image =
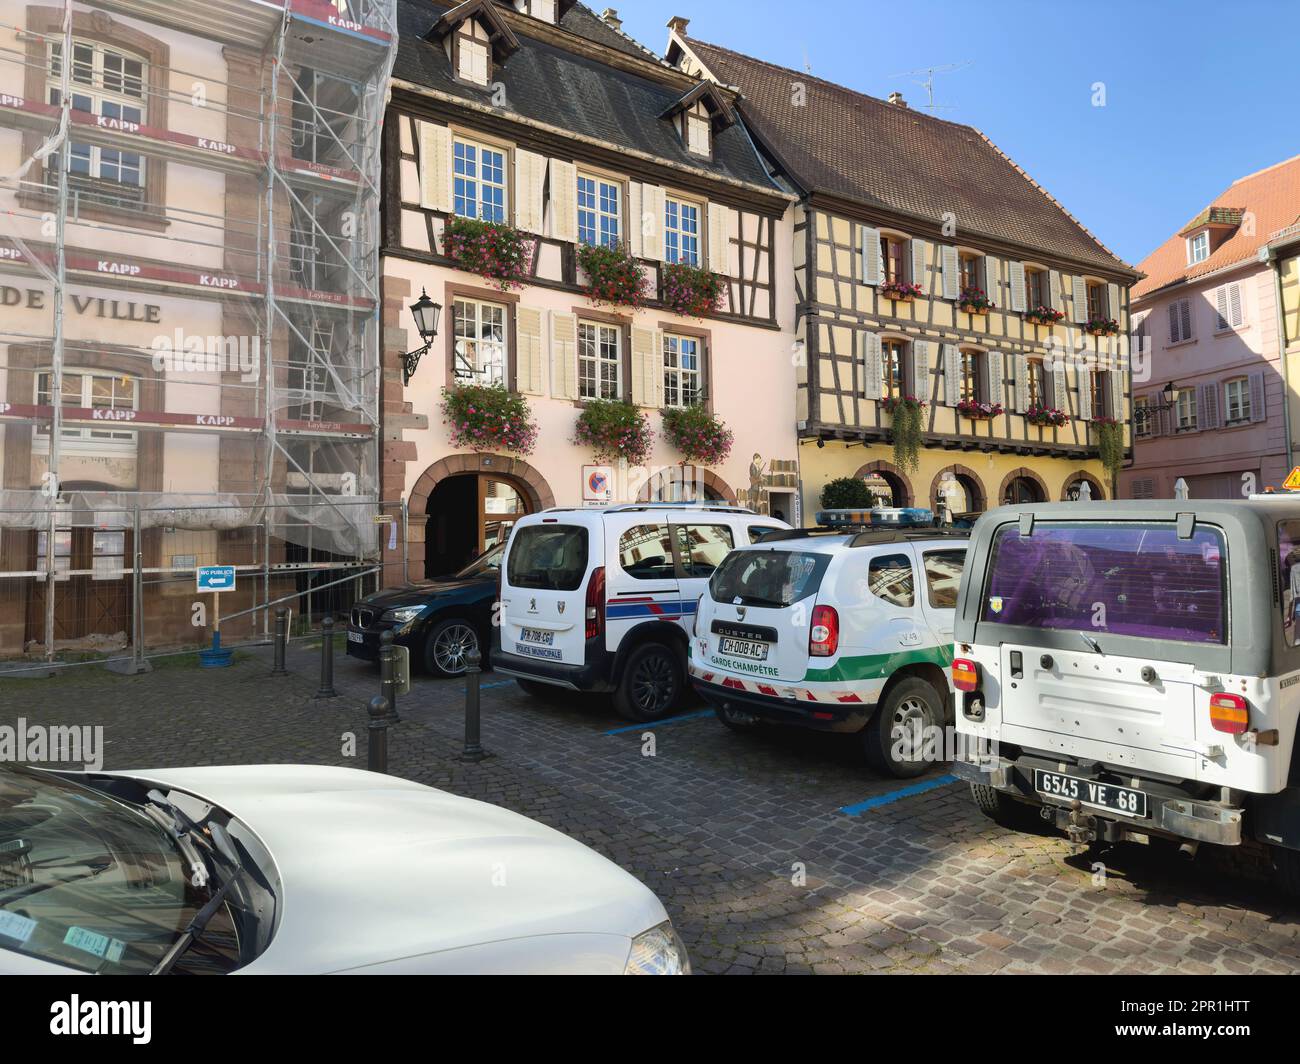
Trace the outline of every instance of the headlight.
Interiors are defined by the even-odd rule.
[[[388,615],[395,621],[400,624],[405,624],[411,622],[422,614],[427,607],[422,605],[397,608],[389,611]]]
[[[630,955],[625,968],[624,975],[690,975],[691,970],[687,951],[669,920],[644,932],[633,939]]]

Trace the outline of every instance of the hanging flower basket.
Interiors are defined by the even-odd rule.
[[[1005,411],[1001,404],[993,404],[970,400],[963,400],[957,404],[957,410],[964,416],[973,420],[988,420],[1001,414]]]
[[[595,461],[600,462],[627,461],[629,465],[642,465],[649,459],[655,437],[647,418],[635,405],[627,402],[607,400],[593,400],[585,403],[576,422],[573,443],[589,448]]]
[[[894,464],[906,473],[915,473],[919,464],[919,455],[923,440],[923,412],[927,404],[917,397],[909,395],[900,397],[889,397],[882,402],[883,409],[891,415],[891,441],[893,448]]]
[[[1084,326],[1084,330],[1090,335],[1095,337],[1110,336],[1116,336],[1120,333],[1118,323],[1115,319],[1101,318],[1091,318]]]
[[[719,465],[727,459],[731,452],[735,435],[721,420],[700,405],[683,408],[668,408],[662,412],[663,434],[665,440],[684,456],[689,463],[707,466]]]
[[[1055,408],[1049,408],[1042,406],[1031,406],[1025,414],[1026,419],[1028,423],[1043,427],[1061,427],[1069,423],[1070,417],[1065,412]]]
[[[1064,319],[1064,312],[1041,305],[1033,309],[1025,312],[1024,320],[1031,324],[1051,326]]]
[[[886,281],[880,285],[879,290],[882,297],[898,302],[909,303],[924,293],[920,285],[901,281]]]
[[[448,219],[444,235],[444,252],[464,270],[478,274],[503,291],[522,288],[530,278],[530,265],[535,241],[509,225],[455,216]]]
[[[991,309],[995,309],[996,305],[988,297],[984,290],[975,286],[968,286],[962,289],[958,302],[959,310],[971,315],[987,315]]]
[[[1092,424],[1096,430],[1100,460],[1113,483],[1122,466],[1125,456],[1123,424],[1116,419],[1109,417],[1093,418]]]
[[[608,246],[581,244],[577,250],[577,262],[587,277],[586,296],[595,303],[640,308],[645,303],[645,276],[637,260],[625,245]]]
[[[705,269],[680,263],[670,263],[663,266],[660,271],[661,300],[668,310],[686,316],[701,318],[720,309],[725,288],[725,280],[721,275]]]
[[[521,395],[508,391],[502,384],[490,385],[460,385],[443,389],[442,410],[453,446],[470,448],[476,451],[493,451],[502,450],[524,455],[532,453],[537,439],[538,426],[532,419],[528,403]]]

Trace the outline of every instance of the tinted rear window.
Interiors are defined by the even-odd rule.
[[[1022,539],[1017,526],[1005,526],[997,533],[991,556],[986,596],[980,612],[984,621],[1037,628],[1075,630],[1154,639],[1221,644],[1226,642],[1226,600],[1223,536],[1217,529],[1199,527],[1190,539],[1180,540],[1172,523],[1038,522],[1031,536]]]
[[[814,553],[778,551],[754,551],[744,549],[731,552],[713,574],[709,586],[714,601],[738,603],[755,606],[786,607],[816,592],[830,561],[829,555]]]
[[[507,566],[507,579],[510,586],[548,590],[572,591],[579,587],[587,568],[588,533],[584,527],[559,525],[532,525],[517,530],[514,535]]]

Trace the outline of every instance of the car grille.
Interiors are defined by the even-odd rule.
[[[370,627],[377,613],[373,610],[354,607],[351,613],[351,625],[355,628],[364,629]]]

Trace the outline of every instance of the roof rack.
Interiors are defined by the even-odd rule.
[[[861,547],[930,539],[969,539],[970,529],[933,528],[875,529],[855,533],[850,529],[839,527],[818,527],[774,531],[765,534],[759,542],[766,543],[824,536],[851,536],[848,547]]]
[[[716,513],[728,513],[761,516],[751,509],[722,503],[698,502],[617,504],[608,506],[578,507],[550,507],[545,512],[589,512],[622,513],[681,510],[698,510]]]

